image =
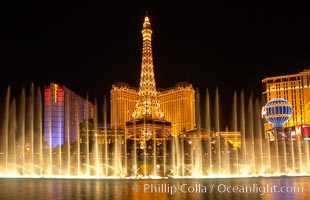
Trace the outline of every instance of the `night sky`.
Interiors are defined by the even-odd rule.
[[[98,103],[102,102],[104,94],[109,100],[109,92],[113,83],[120,81],[129,83],[131,86],[138,87],[141,66],[142,46],[142,38],[141,29],[146,10],[150,18],[153,30],[152,41],[156,85],[159,89],[173,86],[177,82],[188,81],[203,92],[207,87],[211,90],[217,87],[224,101],[235,91],[245,90],[259,96],[262,92],[261,80],[266,77],[298,73],[309,67],[310,61],[310,13],[305,6],[293,7],[289,5],[274,7],[244,7],[233,5],[211,5],[206,2],[199,4],[193,1],[180,1],[176,4],[162,3],[155,1],[143,1],[129,6],[117,1],[106,3],[102,1],[88,3],[75,1],[66,3],[54,1],[31,2],[25,1],[21,3],[8,3],[0,8],[0,34],[0,64],[1,68],[0,87],[1,98],[9,85],[17,93],[23,87],[29,87],[31,83],[42,88],[52,82],[62,84],[84,97],[88,95],[91,100],[97,99]]]

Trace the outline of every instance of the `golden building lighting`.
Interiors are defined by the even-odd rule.
[[[153,66],[153,62],[151,38],[152,30],[150,21],[148,16],[146,15],[144,19],[142,31],[143,46],[141,72],[139,89],[135,88],[124,82],[120,82],[113,84],[110,92],[111,96],[111,128],[121,129],[125,129],[127,122],[134,119],[150,118],[158,120],[165,120],[171,122],[171,129],[172,133],[177,135],[182,131],[191,130],[195,128],[195,91],[191,83],[183,82],[177,83],[174,87],[156,90],[155,76]]]
[[[284,127],[288,127],[299,126],[305,124],[310,124],[310,114],[310,69],[306,69],[298,74],[285,75],[281,76],[269,77],[262,80],[263,85],[265,90],[263,93],[265,96],[267,102],[275,98],[281,98],[285,99],[290,102],[293,109],[293,113],[289,121],[284,124]],[[272,124],[268,123],[265,123],[265,130],[273,129]]]

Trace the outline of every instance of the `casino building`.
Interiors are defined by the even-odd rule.
[[[90,102],[67,88],[65,86],[54,83],[52,83],[44,88],[44,138],[45,144],[49,144],[47,148],[51,147],[54,148],[65,143],[74,143],[78,138],[79,127],[80,123],[86,119],[94,117],[94,105]]]
[[[284,124],[285,129],[284,132],[291,135],[293,139],[298,138],[302,138],[305,140],[310,140],[310,69],[305,69],[305,70],[296,74],[292,74],[272,77],[264,78],[262,82],[264,89],[263,93],[266,98],[267,102],[275,98],[281,98],[285,99],[290,102],[293,109],[293,113],[289,121]],[[264,125],[265,129],[265,132],[268,137],[268,132],[272,130],[273,128],[272,124],[266,122]],[[272,135],[269,139],[273,140]]]

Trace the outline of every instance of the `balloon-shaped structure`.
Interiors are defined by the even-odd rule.
[[[274,98],[265,104],[262,111],[263,116],[268,122],[273,124],[275,128],[279,128],[283,127],[283,124],[289,120],[292,114],[292,107],[290,103],[286,100],[282,98]]]

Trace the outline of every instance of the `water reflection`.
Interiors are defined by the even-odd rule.
[[[18,199],[22,198],[27,199],[153,199],[209,199],[249,199],[253,200],[258,199],[303,199],[310,195],[310,181],[308,177],[289,177],[261,178],[239,178],[217,179],[164,179],[152,180],[148,179],[130,180],[83,179],[0,179],[0,187],[2,191],[0,194],[0,199]]]

